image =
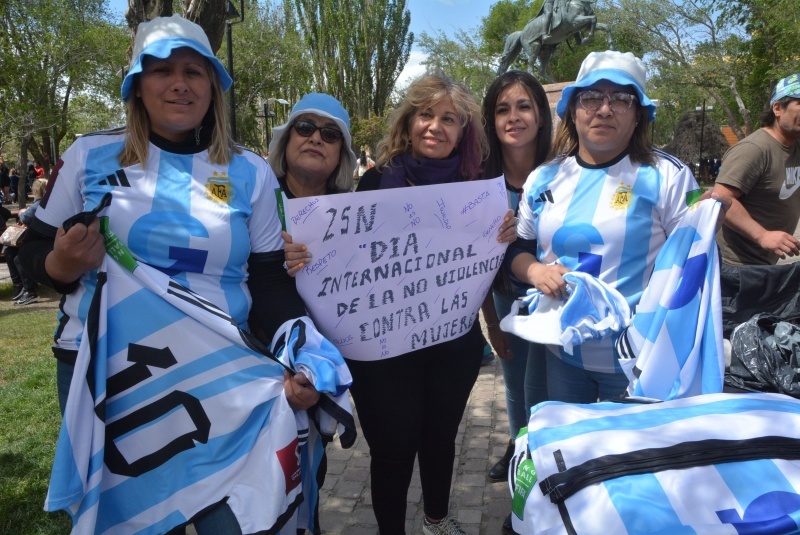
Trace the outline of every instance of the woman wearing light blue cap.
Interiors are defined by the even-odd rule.
[[[50,187],[28,230],[30,238],[21,252],[27,268],[35,278],[63,294],[54,349],[57,366],[59,400],[63,412],[80,343],[91,323],[89,306],[102,284],[97,271],[106,253],[97,219],[89,224],[77,223],[66,231],[61,223],[78,213],[93,210],[109,192],[112,202],[104,211],[110,229],[139,262],[165,272],[231,318],[241,329],[248,329],[248,317],[253,309],[260,329],[270,336],[283,322],[306,312],[293,283],[283,268],[283,243],[274,192],[278,185],[275,175],[260,155],[236,147],[228,131],[224,94],[233,81],[213,54],[203,28],[175,14],[138,25],[131,64],[120,93],[127,106],[127,125],[119,129],[82,136],[66,151],[51,175]],[[239,523],[228,503],[199,503],[203,510],[194,521],[199,534],[241,533]],[[301,374],[285,379],[284,390],[292,408],[309,408],[319,395]],[[170,529],[189,520],[178,512],[166,511],[153,532]],[[270,292],[251,297],[248,284],[271,280]],[[188,466],[179,476],[187,478],[204,467]],[[140,318],[129,318],[132,324],[143,322],[149,312],[142,309]],[[231,452],[221,447],[219,457],[226,459]],[[129,443],[143,443],[133,432]],[[175,437],[162,436],[165,445]]]
[[[268,161],[281,182],[282,188],[290,198],[324,194],[348,192],[352,189],[354,170],[356,166],[356,157],[351,147],[350,123],[349,116],[338,100],[329,95],[321,93],[311,93],[306,95],[294,106],[286,123],[273,129],[273,139],[270,144]]]
[[[356,165],[356,157],[351,147],[350,122],[348,114],[339,101],[330,95],[319,93],[311,93],[302,97],[293,108],[286,123],[273,129],[273,138],[270,143],[268,160],[278,178],[281,189],[289,199],[349,192],[353,183],[353,171]],[[301,244],[294,244],[289,233],[282,233],[286,242],[284,249],[288,273],[293,276],[301,269],[307,257],[306,247]],[[314,501],[313,522],[314,534],[321,533],[319,517],[319,499]],[[316,475],[318,487],[322,487],[326,475],[323,468]],[[327,466],[326,454],[323,448],[321,466]],[[264,292],[270,292],[270,287],[263,287]],[[260,290],[251,286],[254,293]]]
[[[519,239],[512,247],[512,273],[520,281],[531,284],[548,296],[566,298],[565,273],[575,270],[591,274],[621,292],[633,311],[653,271],[655,256],[699,192],[699,187],[688,167],[675,158],[652,147],[649,124],[655,119],[655,106],[645,93],[645,68],[643,62],[630,53],[606,51],[591,53],[582,63],[576,82],[564,88],[556,110],[562,121],[557,131],[549,162],[533,171],[525,183],[519,213]],[[547,366],[548,392],[551,400],[582,403],[619,397],[625,390],[628,382],[617,361],[611,338],[587,342],[574,348],[571,355],[558,345],[548,345]]]

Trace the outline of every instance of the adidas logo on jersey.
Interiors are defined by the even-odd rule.
[[[549,189],[540,194],[540,196],[534,201],[537,203],[542,203],[547,202],[554,203],[554,200],[551,191]]]
[[[100,185],[110,185],[116,187],[120,186],[125,187],[131,187],[131,186],[123,169],[118,169],[115,173],[107,176],[105,180],[100,181]]]

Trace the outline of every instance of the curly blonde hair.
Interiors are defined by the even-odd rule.
[[[459,173],[466,179],[471,180],[480,177],[483,161],[488,157],[489,147],[483,124],[483,119],[480,106],[463,84],[450,80],[447,76],[427,75],[409,85],[403,101],[391,116],[389,135],[378,144],[378,160],[376,166],[381,169],[389,165],[392,158],[410,151],[411,146],[410,129],[411,120],[419,110],[431,108],[446,98],[450,99],[460,118],[463,131],[460,141],[455,149],[461,157]]]

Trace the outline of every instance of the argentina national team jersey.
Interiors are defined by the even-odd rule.
[[[51,189],[36,214],[36,229],[52,236],[67,218],[95,207],[104,194],[112,192],[111,229],[129,249],[137,260],[158,269],[212,302],[236,320],[241,328],[245,326],[250,305],[250,296],[246,285],[248,256],[252,253],[279,251],[283,248],[274,190],[278,187],[274,174],[263,158],[245,150],[226,165],[211,164],[206,150],[193,154],[179,154],[165,151],[150,143],[147,164],[121,168],[118,159],[124,144],[124,129],[82,136],[66,151],[56,167],[51,183]],[[67,350],[78,350],[87,311],[96,287],[94,271],[84,275],[79,289],[65,297],[56,334],[56,347]]]
[[[675,158],[656,150],[656,166],[636,164],[625,154],[603,166],[590,166],[572,155],[559,162],[537,168],[529,177],[523,189],[518,233],[521,238],[537,240],[537,258],[544,264],[560,263],[571,270],[591,274],[614,288],[624,296],[633,311],[649,281],[656,255],[687,209],[688,201],[699,188],[690,170]],[[621,371],[613,350],[613,339],[591,340],[575,349],[571,356],[557,346],[549,346],[566,362],[587,370],[610,373]]]

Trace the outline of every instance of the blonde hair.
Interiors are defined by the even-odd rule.
[[[126,102],[127,118],[125,145],[119,158],[121,166],[126,167],[137,164],[145,165],[149,151],[149,137],[151,129],[150,120],[141,98],[135,95],[140,83],[140,75],[136,74],[134,81],[134,89]],[[234,153],[241,154],[241,148],[235,146],[231,136],[227,116],[227,108],[221,83],[209,60],[205,59],[206,69],[211,80],[212,96],[211,105],[206,115],[210,114],[213,120],[211,143],[208,148],[209,160],[215,164],[225,164],[229,163]]]
[[[389,135],[378,144],[378,157],[376,166],[380,169],[388,165],[394,157],[409,152],[411,147],[410,126],[413,116],[420,110],[431,108],[446,98],[450,99],[461,120],[462,136],[456,150],[461,155],[460,172],[465,179],[470,180],[480,177],[482,163],[488,155],[489,147],[483,124],[483,119],[480,106],[464,85],[439,75],[427,75],[409,85],[405,97],[400,105],[391,116]]]
[[[39,198],[43,197],[48,183],[48,180],[42,178],[36,179],[33,183],[31,187],[31,191],[35,198]]]

